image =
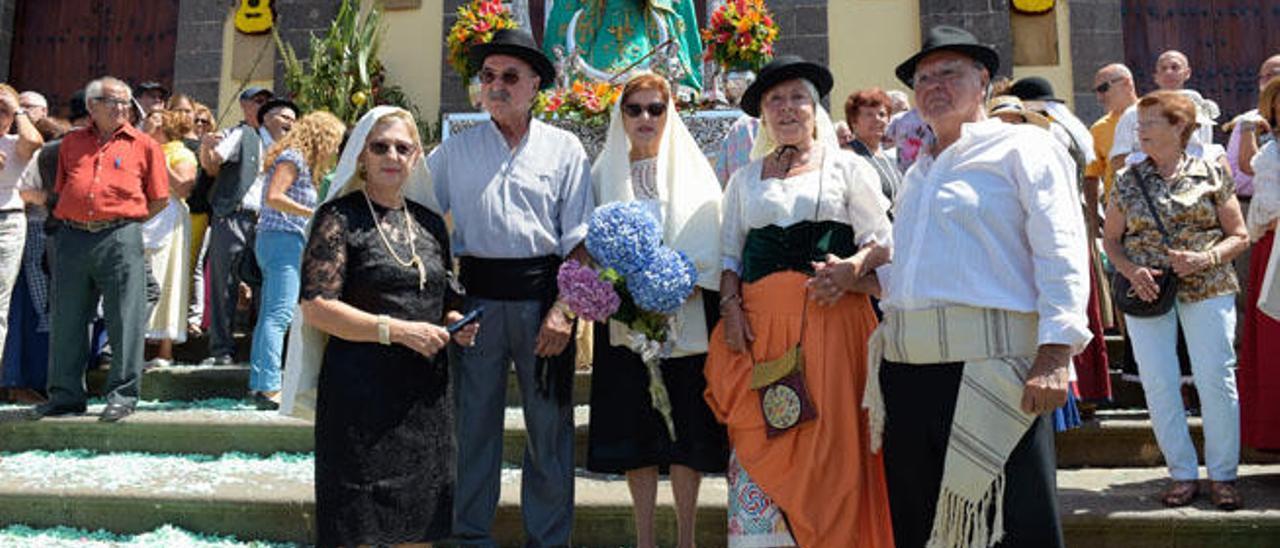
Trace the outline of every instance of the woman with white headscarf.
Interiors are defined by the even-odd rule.
[[[793,56],[780,56],[764,67],[741,101],[744,112],[763,119],[752,162],[732,175],[723,201],[721,303],[722,322],[712,334],[705,372],[708,384],[706,399],[719,419],[727,424],[733,455],[728,473],[730,546],[892,547],[893,539],[881,457],[870,452],[867,420],[861,411],[868,338],[877,323],[867,294],[870,271],[886,261],[892,233],[878,176],[866,160],[839,148],[831,121],[818,101],[833,85],[828,69]]]
[[[661,361],[660,370],[670,397],[675,439],[670,435],[663,417],[651,406],[648,370],[640,357],[628,349],[626,327],[616,322],[600,323],[595,328],[587,468],[593,472],[626,473],[633,500],[638,547],[655,547],[653,520],[659,467],[669,467],[675,497],[680,548],[694,546],[697,494],[702,473],[723,473],[728,457],[726,433],[702,399],[706,384],[703,370],[709,329],[717,320],[720,250],[718,237],[721,190],[714,171],[677,114],[668,82],[654,73],[641,73],[629,79],[614,107],[604,149],[591,170],[596,204],[633,200],[646,205],[663,227],[663,242],[691,257],[698,272],[698,288],[676,315],[675,346],[671,357]]]
[[[453,513],[454,449],[453,405],[445,346],[450,342],[471,345],[476,332],[475,324],[450,335],[444,325],[460,319],[461,291],[452,274],[448,235],[443,219],[427,207],[406,198],[408,186],[421,186],[421,141],[412,115],[400,109],[380,106],[364,116],[348,142],[325,202],[316,209],[302,263],[301,315],[309,328],[294,327],[294,340],[301,341],[290,349],[290,381],[287,385],[284,411],[299,415],[298,406],[307,403],[308,386],[316,385],[315,434],[317,539],[320,546],[425,543],[449,537]],[[319,357],[318,385],[298,377],[315,373]]]

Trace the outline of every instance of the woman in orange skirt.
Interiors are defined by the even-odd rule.
[[[705,369],[708,384],[706,399],[719,420],[727,425],[731,445],[729,546],[892,547],[893,543],[882,461],[870,452],[867,420],[860,407],[866,376],[866,343],[877,322],[866,294],[852,292],[868,278],[862,276],[886,260],[891,230],[876,174],[868,163],[836,145],[832,124],[818,102],[833,86],[828,69],[792,56],[780,56],[764,68],[742,99],[743,111],[762,118],[763,129],[753,151],[753,161],[733,174],[723,202],[722,245],[725,263],[721,283],[722,322],[712,334]]]

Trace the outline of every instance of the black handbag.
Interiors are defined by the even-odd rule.
[[[1116,306],[1125,314],[1136,317],[1154,317],[1163,315],[1172,309],[1176,299],[1179,282],[1177,275],[1169,267],[1161,275],[1154,277],[1159,289],[1157,298],[1151,301],[1146,301],[1140,298],[1127,277],[1117,270],[1112,276],[1111,283]],[[1161,217],[1156,209],[1143,181],[1138,181],[1138,186],[1167,248],[1172,248],[1172,240],[1162,221]]]

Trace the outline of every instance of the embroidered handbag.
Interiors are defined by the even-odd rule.
[[[1155,277],[1159,289],[1157,298],[1151,301],[1146,301],[1139,297],[1128,278],[1119,272],[1115,272],[1112,277],[1113,296],[1118,308],[1127,315],[1138,317],[1153,317],[1160,316],[1171,310],[1175,302],[1178,288],[1178,277],[1171,269],[1167,269],[1163,274]],[[1143,181],[1139,180],[1138,186],[1166,246],[1172,249],[1172,240],[1162,221],[1161,217],[1156,209]]]
[[[776,437],[801,424],[817,418],[817,411],[809,396],[803,374],[803,350],[800,344],[796,344],[780,357],[764,362],[753,364],[750,387],[758,391],[768,439]]]

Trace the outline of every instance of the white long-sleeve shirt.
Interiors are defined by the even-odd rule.
[[[885,291],[881,305],[884,310],[915,310],[957,305],[1039,314],[1038,344],[1067,344],[1077,353],[1091,340],[1085,311],[1089,293],[1088,252],[1081,206],[1076,194],[1075,173],[1071,159],[1049,133],[1035,127],[989,120],[963,125],[961,137],[935,158],[924,148],[907,174],[896,203],[893,232],[894,262],[878,272]]]

